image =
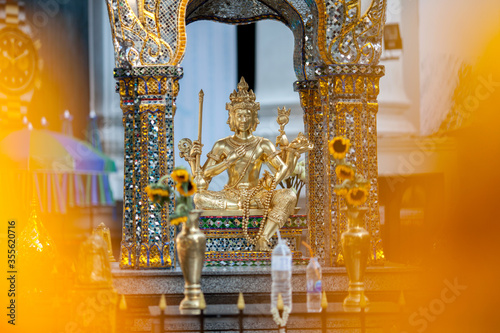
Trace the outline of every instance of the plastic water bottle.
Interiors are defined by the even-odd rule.
[[[277,306],[278,294],[282,295],[283,302],[284,306],[288,306],[291,312],[292,306],[292,290],[291,286],[292,264],[292,259],[291,252],[285,240],[279,239],[277,245],[272,252],[271,262],[272,276],[271,308],[272,309]]]
[[[311,257],[311,258],[306,270],[307,288],[307,306],[308,312],[321,312],[322,308],[321,307],[322,278],[321,267],[316,257]]]

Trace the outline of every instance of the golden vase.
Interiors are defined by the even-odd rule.
[[[180,304],[180,310],[184,313],[188,312],[191,313],[199,311],[200,305],[201,283],[201,273],[205,256],[206,242],[206,236],[199,228],[199,220],[202,210],[193,210],[189,213],[187,221],[183,225],[182,231],[178,235],[176,239],[176,247],[180,264],[183,274],[185,282],[184,298]]]
[[[345,264],[349,279],[348,295],[344,300],[344,307],[359,307],[361,300],[364,295],[364,276],[368,260],[370,244],[370,235],[364,227],[364,218],[367,208],[351,208],[346,210],[348,221],[348,230],[343,233],[341,237],[342,246]],[[364,297],[367,305],[368,299]]]

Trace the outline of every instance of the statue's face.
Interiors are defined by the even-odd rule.
[[[255,117],[252,111],[247,109],[241,108],[243,109],[239,109],[235,110],[233,115],[232,116],[232,120],[235,132],[236,131],[245,132],[249,131],[253,131],[255,126]]]

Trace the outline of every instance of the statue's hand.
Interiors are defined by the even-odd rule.
[[[293,140],[288,147],[288,149],[294,150],[296,152],[300,154],[301,154],[312,149],[313,149],[313,144],[311,144],[307,138],[301,133],[300,132],[296,139]]]
[[[196,139],[193,143],[190,153],[191,158],[192,157],[195,157],[199,155],[201,155],[202,151],[203,144],[201,144],[201,142],[197,140]]]
[[[191,158],[190,154],[192,147],[192,141],[188,138],[184,138],[179,141],[178,146],[179,152],[179,156],[189,162],[192,158]]]
[[[241,146],[234,150],[228,155],[226,159],[226,163],[230,166],[240,159],[241,157],[245,155],[246,151],[244,147],[245,146]]]
[[[195,176],[194,181],[197,185],[197,189],[198,191],[202,190],[206,190],[208,187],[208,182],[204,179],[200,173]]]
[[[289,145],[289,141],[286,135],[284,134],[280,134],[276,139],[276,146],[281,145],[279,146],[285,147]]]

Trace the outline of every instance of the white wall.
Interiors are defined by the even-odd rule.
[[[393,175],[438,172],[450,155],[450,143],[423,137],[437,131],[452,106],[452,96],[457,83],[457,74],[462,63],[472,64],[480,54],[492,35],[500,29],[500,0],[480,0],[476,1],[456,0],[388,0],[388,23],[400,17],[400,26],[403,39],[402,67],[404,91],[410,103],[406,110],[399,110],[399,115],[386,109],[387,102],[396,97],[392,92],[399,91],[393,87],[395,76],[400,67],[386,65],[386,76],[381,79],[380,108],[378,117],[380,138],[378,144],[379,171],[380,175]],[[397,136],[385,135],[393,133],[393,128],[398,130],[397,126],[404,125],[400,117],[414,126],[414,131],[401,131]],[[429,144],[433,149],[428,149]]]
[[[420,84],[421,94],[421,133],[425,135],[433,132],[437,129],[451,107],[451,97],[456,85],[456,74],[462,63],[472,64],[481,53],[487,42],[500,27],[500,0],[421,0],[419,8],[420,14],[420,66],[421,80]]]
[[[419,130],[419,75],[418,66],[419,62],[418,45],[418,10],[416,1],[388,0],[387,11],[387,23],[395,23],[399,24],[403,50],[396,50],[384,51],[380,64],[385,66],[385,76],[380,79],[379,108],[377,127],[379,137],[417,135]]]
[[[277,112],[277,107],[281,107],[285,106],[291,109],[290,123],[286,126],[285,130],[289,139],[295,138],[298,133],[304,131],[303,120],[303,113],[300,103],[299,94],[293,91],[293,84],[297,79],[294,71],[293,64],[294,39],[292,31],[285,25],[281,22],[271,20],[257,21],[256,28],[256,84],[255,91],[257,100],[262,105],[259,114],[260,123],[255,134],[269,138],[274,142],[278,132],[279,127],[276,122]]]

